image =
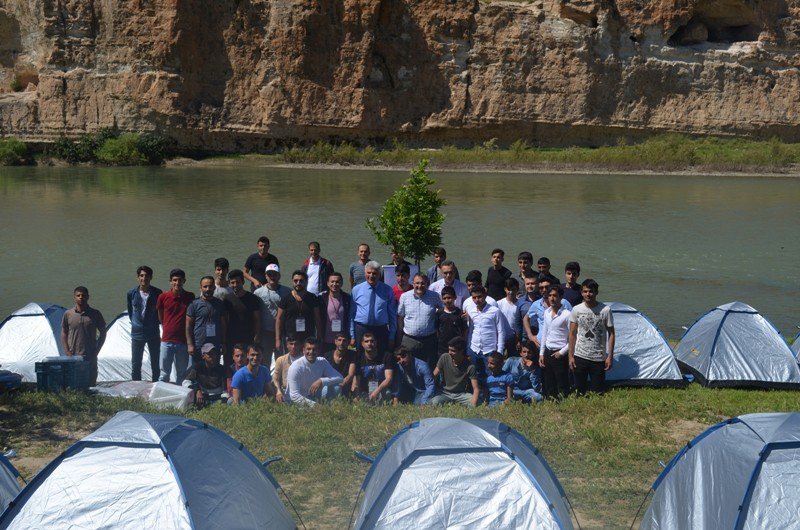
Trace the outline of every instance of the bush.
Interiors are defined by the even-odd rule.
[[[139,135],[136,144],[137,149],[145,158],[148,164],[155,165],[161,164],[169,155],[174,149],[172,142],[163,136],[151,133],[147,133]]]
[[[96,156],[98,161],[110,165],[143,165],[147,163],[148,159],[138,148],[139,136],[135,133],[122,134],[119,138],[108,138],[97,151]]]
[[[112,129],[105,128],[99,130],[95,133],[91,133],[80,136],[77,140],[71,140],[62,135],[54,144],[50,153],[54,157],[64,160],[71,164],[97,162],[97,150],[109,139],[117,138],[118,133]]]
[[[21,141],[12,137],[13,138],[0,139],[0,165],[21,165],[27,162],[28,158],[27,146]]]

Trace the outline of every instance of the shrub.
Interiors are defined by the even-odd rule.
[[[108,138],[96,152],[97,160],[103,163],[111,165],[143,165],[147,162],[147,158],[137,147],[139,136],[135,134],[130,133],[121,135],[119,138]]]
[[[139,135],[136,143],[136,147],[140,153],[144,156],[148,164],[155,165],[161,164],[169,155],[174,149],[173,143],[168,139],[155,133],[147,133]]]
[[[26,163],[28,158],[27,147],[23,142],[15,138],[11,137],[11,138],[0,139],[0,165],[20,165]]]

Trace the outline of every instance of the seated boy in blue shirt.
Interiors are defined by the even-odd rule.
[[[486,380],[486,384],[488,391],[488,407],[494,407],[512,401],[514,383],[513,376],[507,372],[503,371],[503,356],[498,352],[493,352],[488,357],[488,374]]]
[[[538,348],[531,342],[526,341],[522,343],[520,350],[520,357],[511,357],[504,362],[503,370],[512,375],[514,382],[513,396],[515,400],[520,400],[525,403],[529,403],[542,401],[543,397],[541,393],[542,389],[541,378],[541,371],[537,354]]]
[[[234,375],[232,379],[232,400],[233,404],[239,404],[251,398],[264,397],[273,397],[275,393],[269,369],[261,363],[262,358],[260,345],[254,344],[248,347],[247,356],[248,363],[238,370]]]

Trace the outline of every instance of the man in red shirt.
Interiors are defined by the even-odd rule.
[[[185,322],[187,309],[195,297],[193,293],[184,290],[185,274],[182,269],[173,269],[170,273],[170,290],[159,295],[157,302],[157,309],[159,320],[162,326],[162,333],[160,351],[160,381],[169,382],[174,361],[176,372],[176,381],[179,386],[182,382],[187,370],[189,357],[185,329]]]

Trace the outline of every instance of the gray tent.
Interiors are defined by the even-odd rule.
[[[772,388],[800,388],[800,370],[795,355],[784,338],[771,323],[750,306],[741,302],[734,302],[716,307],[699,318],[685,333],[675,351],[678,362],[682,368],[693,374],[698,381],[707,386],[750,386]]]
[[[658,329],[643,313],[628,305],[612,301],[609,305],[613,314],[615,331],[614,365],[606,375],[607,384],[622,386],[684,386],[684,380],[672,351],[664,336]]]
[[[800,353],[800,333],[798,333],[798,334],[794,339],[793,343],[792,344],[792,348],[795,353],[796,358]]]
[[[698,436],[676,455],[653,484],[653,499],[641,523],[640,530],[699,529],[755,529],[797,528],[800,511],[800,413],[746,414],[715,425]]]
[[[179,417],[144,414],[122,411],[93,433],[78,442],[49,464],[21,491],[16,500],[0,517],[0,529],[83,528],[112,528],[139,530],[143,528],[174,529],[249,529],[255,528],[293,529],[295,524],[276,493],[278,485],[260,463],[240,444],[219,430],[197,421]]]
[[[61,323],[65,308],[61,306],[51,304],[29,303],[13,313],[0,323],[0,366],[23,377],[23,382],[36,382],[35,362],[41,361],[48,357],[63,355],[63,348],[60,341]]]
[[[20,492],[20,487],[17,478],[19,474],[17,470],[6,457],[0,454],[0,514],[16,496]]]
[[[573,529],[564,491],[542,456],[522,435],[505,425],[491,420],[462,420],[447,418],[431,418],[422,420],[403,429],[392,438],[374,461],[362,485],[362,500],[355,528],[360,529],[386,528],[395,530],[433,528],[514,528]]]

